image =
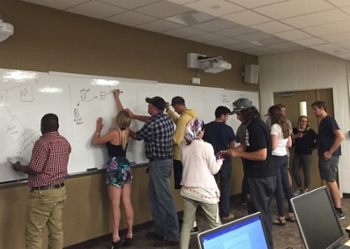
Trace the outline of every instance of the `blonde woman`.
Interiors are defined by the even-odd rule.
[[[114,90],[114,94],[119,112],[115,118],[116,125],[115,129],[111,130],[107,134],[100,136],[101,131],[103,127],[102,118],[97,118],[96,131],[93,138],[93,144],[97,145],[102,144],[106,144],[109,157],[107,164],[106,184],[108,185],[108,190],[110,201],[111,201],[113,222],[112,235],[112,249],[117,249],[123,246],[131,246],[132,242],[133,234],[132,230],[134,218],[134,211],[131,202],[131,184],[133,177],[129,162],[126,158],[126,152],[129,136],[129,128],[131,121],[128,112],[124,110],[119,97],[121,91],[117,90]],[[121,216],[120,209],[120,202],[122,202],[125,210],[126,220],[128,228],[127,234],[124,240],[121,239],[119,235],[119,225]]]
[[[318,136],[314,130],[310,128],[309,122],[307,116],[300,116],[298,119],[297,128],[294,128],[292,137],[294,142],[294,151],[293,170],[293,175],[298,188],[294,193],[294,195],[299,195],[305,192],[307,192],[310,185],[310,171],[312,163],[312,149],[316,148]],[[301,176],[300,178],[299,172],[302,167],[304,175],[304,189],[303,191]]]
[[[204,123],[201,119],[193,118],[186,125],[184,137],[186,141],[180,143],[180,156],[183,166],[181,195],[183,196],[183,206],[184,212],[183,221],[180,238],[180,249],[188,249],[189,247],[190,236],[197,207],[200,205],[206,214],[207,219],[208,218],[210,227],[213,228],[221,225],[219,214],[218,205],[220,194],[214,175],[220,170],[224,159],[216,158],[213,147],[212,145],[202,140],[204,133]]]

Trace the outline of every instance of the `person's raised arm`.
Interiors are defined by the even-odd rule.
[[[171,118],[176,125],[178,125],[177,123],[179,119],[179,117],[169,108],[169,104],[170,103],[166,102],[166,112]]]
[[[132,119],[134,119],[138,120],[142,122],[146,122],[152,117],[148,116],[137,115],[133,114],[133,112],[128,108],[124,109],[129,113],[129,117]]]
[[[121,91],[118,89],[117,89],[113,90],[113,91],[116,102],[118,110],[118,112],[119,112],[124,109],[124,108],[120,100],[120,95]]]
[[[104,136],[100,136],[101,131],[104,125],[102,122],[102,118],[100,117],[99,117],[96,122],[96,130],[93,136],[93,141],[91,142],[95,145],[103,144],[112,140],[113,138],[113,133],[116,131],[114,130],[113,130],[109,132],[105,135]]]

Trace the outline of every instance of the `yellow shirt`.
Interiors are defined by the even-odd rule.
[[[168,109],[167,112],[168,114],[172,119],[176,126],[176,128],[174,132],[172,142],[173,140],[173,159],[176,160],[180,160],[180,154],[179,147],[180,143],[184,140],[184,134],[187,122],[191,119],[197,117],[196,111],[192,109],[189,109],[183,112],[179,117],[170,109]]]

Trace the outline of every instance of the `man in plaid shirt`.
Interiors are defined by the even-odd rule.
[[[49,249],[63,249],[62,211],[66,200],[66,190],[64,184],[64,179],[67,174],[67,168],[71,147],[68,141],[58,133],[58,117],[54,114],[45,114],[41,120],[41,131],[43,135],[40,138],[34,145],[30,162],[28,166],[24,166],[17,162],[11,166],[16,171],[20,171],[28,174],[28,186],[31,188],[28,200],[26,216],[25,232],[26,238],[26,249],[37,249],[42,248],[42,235],[46,223],[49,233]]]
[[[155,224],[154,231],[146,234],[146,238],[154,238],[159,240],[154,243],[154,247],[161,247],[174,246],[178,245],[179,237],[179,227],[175,204],[171,191],[169,178],[172,172],[173,165],[172,154],[172,138],[174,130],[174,125],[172,120],[167,114],[163,113],[165,108],[166,104],[163,98],[157,96],[153,98],[146,98],[148,105],[148,112],[152,117],[135,115],[131,111],[127,109],[131,118],[145,122],[144,126],[137,132],[130,131],[130,137],[137,140],[144,140],[145,144],[145,152],[146,156],[149,160],[149,171],[150,177],[148,189],[148,195],[152,216]]]

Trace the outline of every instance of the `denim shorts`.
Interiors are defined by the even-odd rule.
[[[337,177],[338,166],[339,158],[338,156],[332,156],[329,160],[325,160],[323,157],[319,157],[319,162],[318,167],[319,165],[319,171],[321,179],[324,180],[332,182],[336,181]]]

